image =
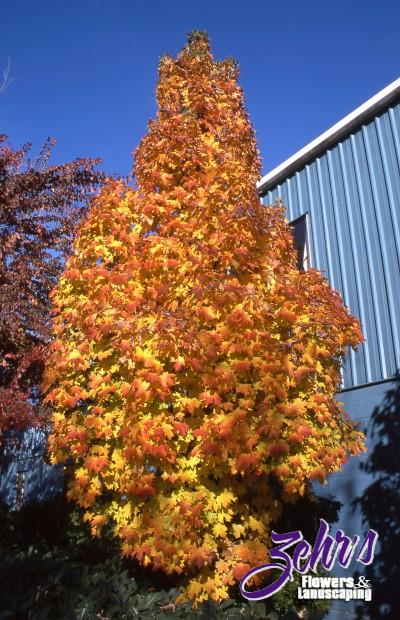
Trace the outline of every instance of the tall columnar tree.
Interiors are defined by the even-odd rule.
[[[29,145],[17,151],[7,144],[5,136],[0,135],[0,445],[5,432],[44,422],[45,417],[40,398],[40,389],[46,346],[51,338],[50,293],[65,263],[77,223],[87,208],[89,200],[103,179],[103,175],[94,169],[98,160],[79,159],[63,165],[47,165],[54,141],[47,141],[36,161],[27,161]]]
[[[122,553],[162,571],[189,575],[182,597],[198,600],[227,598],[229,589],[249,568],[267,560],[270,524],[279,516],[283,502],[291,502],[306,492],[309,480],[322,479],[342,466],[347,454],[361,451],[361,437],[333,397],[340,382],[340,360],[348,345],[355,346],[362,340],[359,325],[318,271],[298,272],[290,229],[279,206],[262,207],[256,189],[260,164],[254,136],[237,82],[235,61],[214,62],[206,35],[195,32],[175,60],[167,55],[160,61],[157,93],[158,113],[135,153],[135,189],[113,182],[105,188],[79,231],[73,254],[54,294],[55,336],[47,377],[48,401],[54,408],[51,452],[54,463],[71,457],[75,465],[68,495],[84,507],[94,535],[109,521],[122,541]]]

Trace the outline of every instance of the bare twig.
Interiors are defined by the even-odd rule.
[[[175,612],[176,608],[176,605],[173,603],[171,602],[165,605],[159,606],[160,609],[164,611],[170,611]]]
[[[9,56],[7,64],[3,72],[2,76],[2,80],[0,83],[0,95],[2,95],[11,83],[16,79],[15,77],[11,77],[11,63],[10,58]]]

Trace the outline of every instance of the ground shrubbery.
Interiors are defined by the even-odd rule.
[[[181,584],[162,575],[146,570],[132,562],[121,560],[117,541],[111,536],[93,539],[90,535],[89,530],[82,522],[80,511],[60,498],[51,504],[33,505],[27,506],[20,512],[9,512],[3,507],[1,511],[1,536],[0,549],[2,560],[0,571],[0,620],[13,619],[17,620],[67,619],[92,620],[143,618],[227,618],[296,618],[296,583],[291,584],[267,603],[249,603],[238,596],[219,605],[211,602],[205,603],[194,611],[189,603],[177,606],[173,604]]]
[[[295,608],[296,602],[296,582],[292,583],[267,602],[247,603],[237,591],[237,596],[219,604],[210,601],[201,605],[195,611],[188,602],[177,606],[173,603],[184,578],[170,580],[161,573],[155,573],[121,558],[118,543],[111,535],[93,539],[86,524],[82,523],[82,516],[79,509],[59,498],[52,503],[26,506],[19,512],[10,512],[3,506],[0,513],[0,550],[2,561],[0,567],[0,620],[128,620],[136,618],[162,620],[184,618],[225,619],[244,618],[265,619],[298,618]],[[308,617],[321,617],[315,605]]]

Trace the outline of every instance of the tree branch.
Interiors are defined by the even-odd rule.
[[[2,80],[0,84],[0,95],[2,95],[6,90],[11,83],[16,79],[15,77],[11,77],[11,62],[9,57],[8,61],[2,75]]]

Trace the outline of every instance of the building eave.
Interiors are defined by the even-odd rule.
[[[263,194],[282,180],[301,168],[324,151],[344,137],[350,134],[354,129],[359,127],[387,107],[400,98],[400,78],[398,78],[367,101],[297,152],[278,166],[265,175],[261,179],[257,184],[258,189],[261,195]]]

